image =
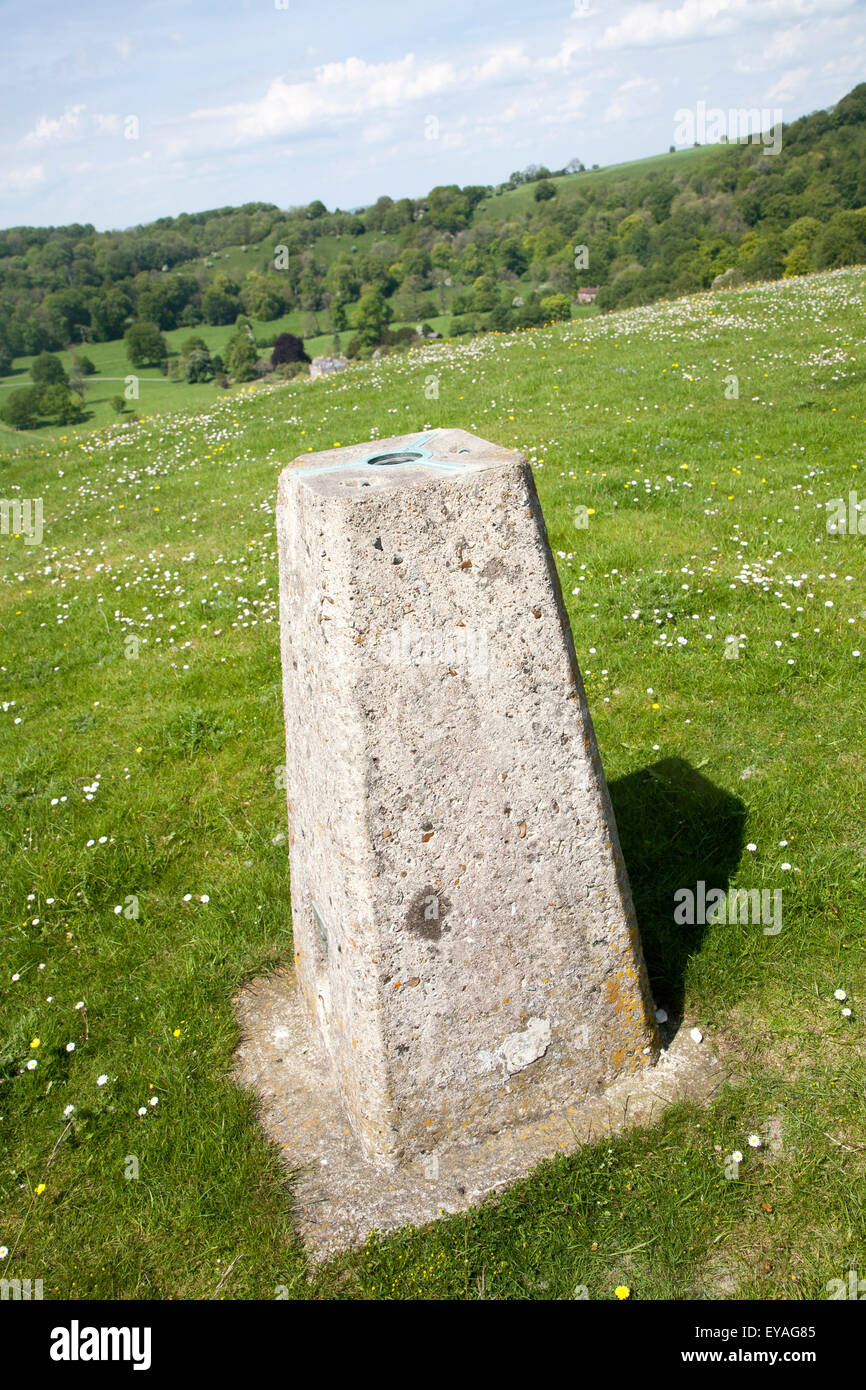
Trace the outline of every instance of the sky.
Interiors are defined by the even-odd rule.
[[[866,77],[866,0],[529,0],[207,0],[78,1],[0,0],[3,55],[0,103],[0,226],[91,223],[99,230],[130,227],[163,216],[261,200],[286,208],[320,198],[330,209],[366,206],[382,195],[419,197],[438,184],[495,184],[531,162],[558,169],[573,157],[603,165],[659,153],[684,142],[684,110],[756,108],[769,114],[765,127],[831,105]]]

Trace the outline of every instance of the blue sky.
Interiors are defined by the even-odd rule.
[[[0,26],[5,53],[0,132],[0,225],[92,222],[98,229],[129,226],[165,215],[262,199],[286,207],[320,198],[331,208],[363,206],[381,194],[419,196],[438,183],[496,183],[532,161],[559,168],[573,156],[601,165],[660,152],[676,141],[677,111],[696,107],[757,108],[787,120],[833,103],[866,77],[866,0],[555,0],[405,0],[338,2],[327,0],[140,0],[135,4],[2,0]]]

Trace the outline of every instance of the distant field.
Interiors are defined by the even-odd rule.
[[[0,845],[0,1240],[3,1278],[44,1278],[45,1299],[271,1299],[436,1300],[610,1298],[624,1284],[634,1299],[826,1299],[828,1282],[866,1271],[866,1116],[863,1106],[866,990],[866,535],[827,532],[828,503],[866,492],[866,266],[522,332],[430,346],[354,368],[333,380],[224,394],[203,387],[202,408],[60,437],[3,436],[0,497],[44,501],[43,543],[0,534]],[[292,962],[285,796],[273,774],[284,761],[274,506],[279,469],[301,453],[441,426],[460,426],[530,457],[613,800],[655,997],[673,1017],[695,1021],[732,1076],[706,1107],[678,1104],[657,1123],[564,1154],[477,1209],[381,1239],[311,1270],[295,1236],[293,1184],[230,1075],[238,1035],[231,1000],[242,982]],[[779,933],[748,923],[676,925],[673,892],[700,883],[784,894]]]
[[[0,421],[0,445],[27,438],[78,437],[118,420],[110,400],[123,393],[126,376],[133,373],[139,380],[139,401],[129,401],[129,410],[141,416],[152,417],[174,411],[198,412],[211,406],[217,394],[249,394],[250,383],[232,384],[225,393],[213,383],[197,384],[171,381],[156,368],[134,369],[129,364],[123,339],[111,342],[87,344],[80,350],[95,364],[96,375],[86,378],[85,409],[88,417],[80,424],[73,426],[47,423],[34,430],[15,431]],[[235,329],[234,325],[205,326],[170,330],[164,334],[171,355],[178,356],[183,343],[191,336],[202,337],[212,354],[222,354]],[[250,320],[257,338],[272,339],[284,331],[303,336],[302,313],[297,311],[268,322]],[[0,379],[0,400],[4,391],[32,384],[29,372],[33,357],[23,357],[16,360],[14,372]],[[333,352],[333,332],[327,331],[303,340],[310,358]],[[450,320],[448,314],[425,317],[433,330],[445,333]],[[72,350],[57,353],[67,371],[72,369]],[[343,348],[353,335],[350,328],[340,335]],[[329,318],[326,311],[319,314],[320,325],[328,325]],[[262,355],[267,356],[271,349],[263,348]]]
[[[687,149],[608,166],[595,171],[588,169],[582,173],[555,177],[550,180],[556,187],[559,194],[572,194],[580,191],[582,185],[590,181],[606,181],[624,176],[643,178],[648,174],[658,172],[669,173],[686,168],[690,171],[694,163],[706,159],[713,151],[724,150],[722,146]],[[531,214],[535,206],[534,192],[536,184],[530,183],[488,198],[478,205],[473,216],[473,222],[499,222]]]

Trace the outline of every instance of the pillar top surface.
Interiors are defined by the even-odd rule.
[[[366,500],[373,492],[417,486],[419,482],[436,478],[443,482],[494,468],[511,468],[525,461],[520,452],[501,447],[461,429],[436,429],[377,440],[298,456],[281,474],[281,492],[298,487],[306,488],[322,496]]]

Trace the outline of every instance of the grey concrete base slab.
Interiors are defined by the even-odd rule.
[[[258,1095],[260,1123],[293,1175],[298,1231],[312,1258],[323,1261],[342,1250],[361,1245],[372,1230],[391,1232],[408,1225],[424,1225],[444,1213],[460,1212],[526,1174],[542,1160],[631,1126],[654,1122],[668,1104],[683,1100],[705,1101],[726,1078],[707,1042],[695,1043],[685,1022],[655,1062],[598,1092],[575,1095],[560,1110],[539,1121],[513,1125],[483,1138],[449,1144],[397,1167],[380,1166],[366,1159],[341,1104],[333,1066],[289,971],[250,982],[234,1000],[242,1037],[236,1056],[236,1081]]]

